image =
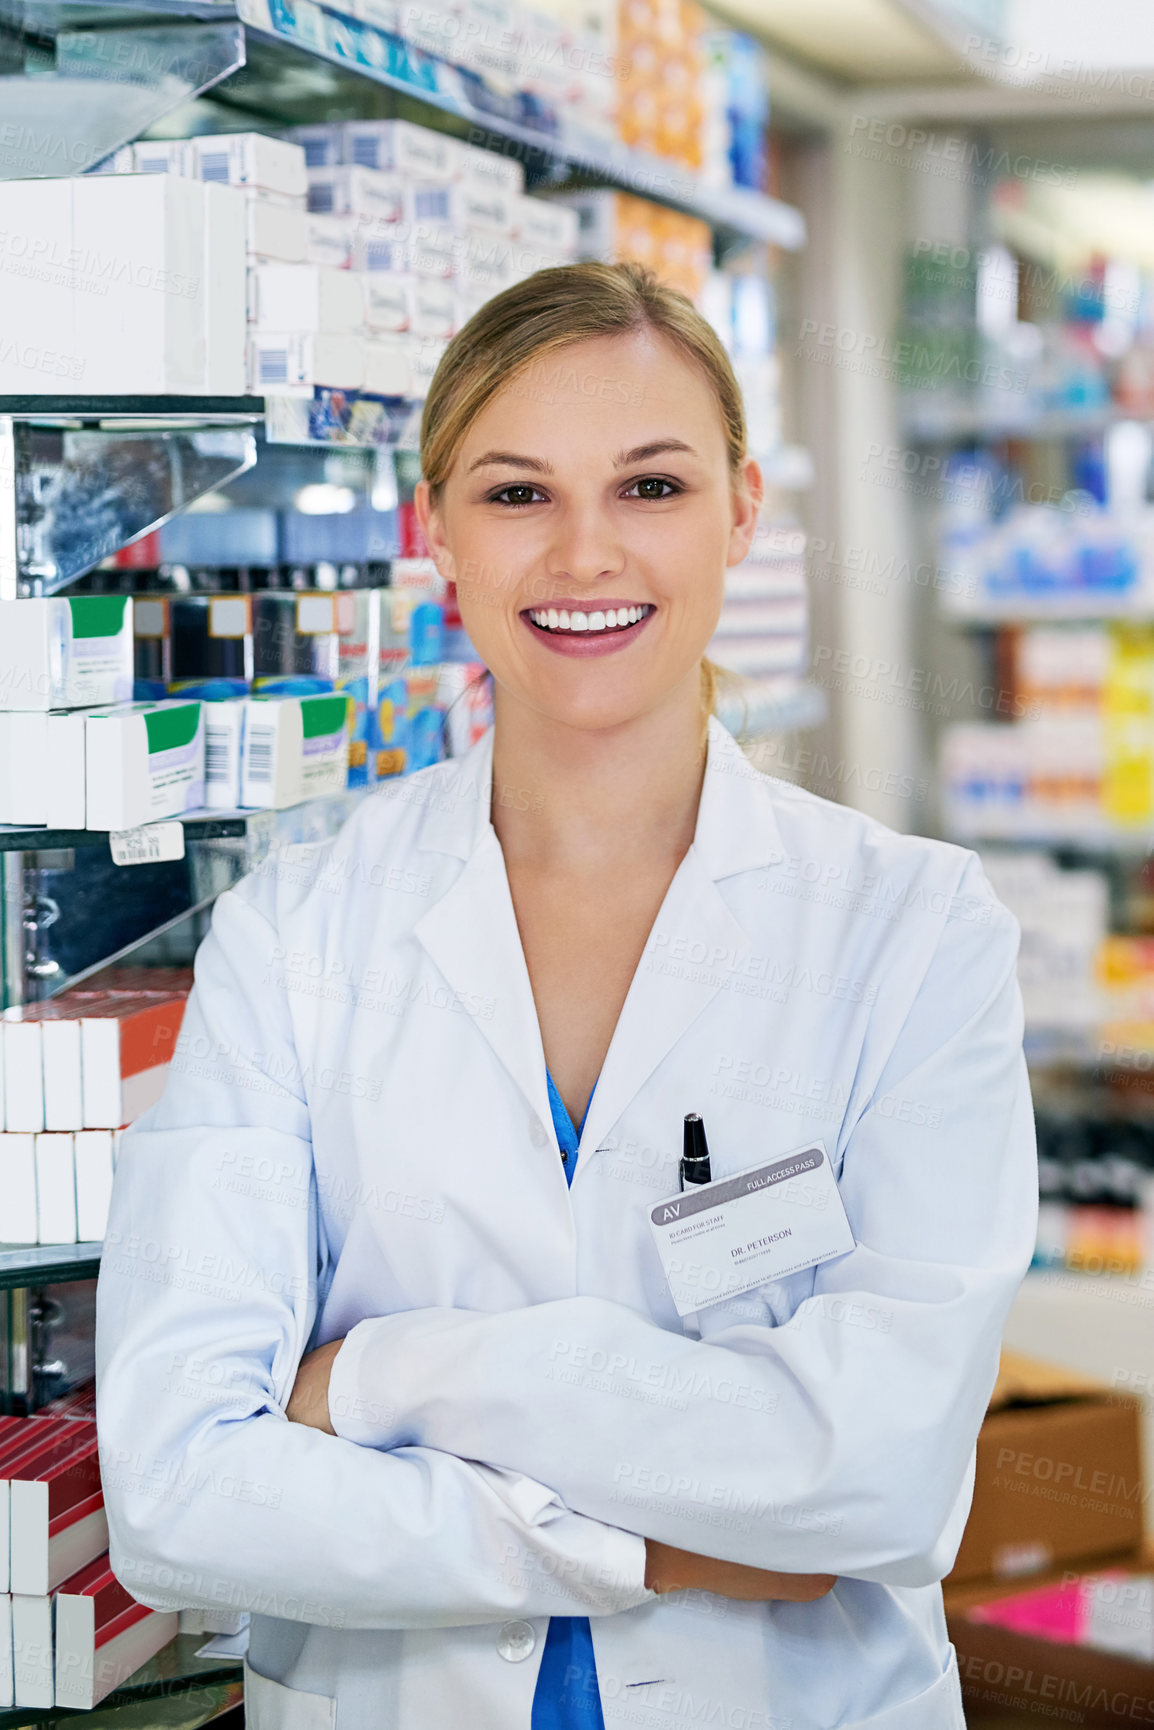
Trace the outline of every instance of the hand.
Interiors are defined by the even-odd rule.
[[[286,1415],[290,1421],[313,1427],[331,1435],[336,1435],[329,1417],[328,1393],[332,1365],[343,1342],[341,1337],[306,1354],[301,1360],[286,1409]]]
[[[762,1569],[700,1556],[647,1538],[645,1585],[659,1594],[693,1588],[741,1601],[779,1601],[810,1602],[826,1595],[836,1583],[836,1576],[820,1574],[795,1574]]]

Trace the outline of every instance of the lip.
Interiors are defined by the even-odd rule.
[[[656,605],[631,598],[597,597],[595,603],[588,597],[578,599],[558,597],[521,612],[520,617],[526,629],[532,633],[535,640],[551,652],[572,658],[592,658],[622,652],[635,642],[656,614]],[[653,609],[634,625],[626,629],[575,636],[564,633],[544,631],[535,625],[529,615],[530,611],[550,607],[560,611],[604,611],[645,604]]]

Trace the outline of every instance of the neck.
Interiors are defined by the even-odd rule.
[[[598,862],[660,857],[682,858],[693,840],[707,754],[697,667],[661,708],[607,729],[582,729],[561,723],[528,708],[498,688],[495,697],[492,821],[508,862],[577,872]]]

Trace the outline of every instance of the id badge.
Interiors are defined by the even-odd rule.
[[[850,1252],[855,1241],[823,1143],[819,1140],[784,1157],[707,1184],[690,1187],[651,1208],[650,1226],[677,1312],[680,1317]]]

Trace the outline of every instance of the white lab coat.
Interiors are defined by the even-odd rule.
[[[908,836],[758,773],[715,721],[695,838],[669,889],[626,1001],[589,1110],[570,1191],[552,1130],[542,1043],[490,803],[491,734],[469,754],[372,794],[333,842],[281,852],[218,902],[164,1099],[124,1139],[98,1296],[99,1411],[113,1566],[146,1604],[250,1610],[249,1730],[527,1730],[548,1616],[589,1615],[607,1727],[717,1725],[737,1730],[963,1730],[959,1687],[938,1585],[954,1556],[970,1498],[974,1441],[996,1371],[1000,1328],[1034,1242],[1036,1175],[1015,966],[1018,930],[969,852]],[[844,1257],[701,1312],[699,1340],[677,1319],[645,1221],[649,1206],[675,1191],[683,1114],[704,1114],[716,1178],[824,1138],[858,1246]],[[834,1591],[814,1604],[742,1604],[696,1591],[658,1599],[643,1586],[644,1536],[747,1564],[839,1575]],[[329,1393],[338,1438],[286,1422],[283,1411],[303,1351],[345,1334]]]

